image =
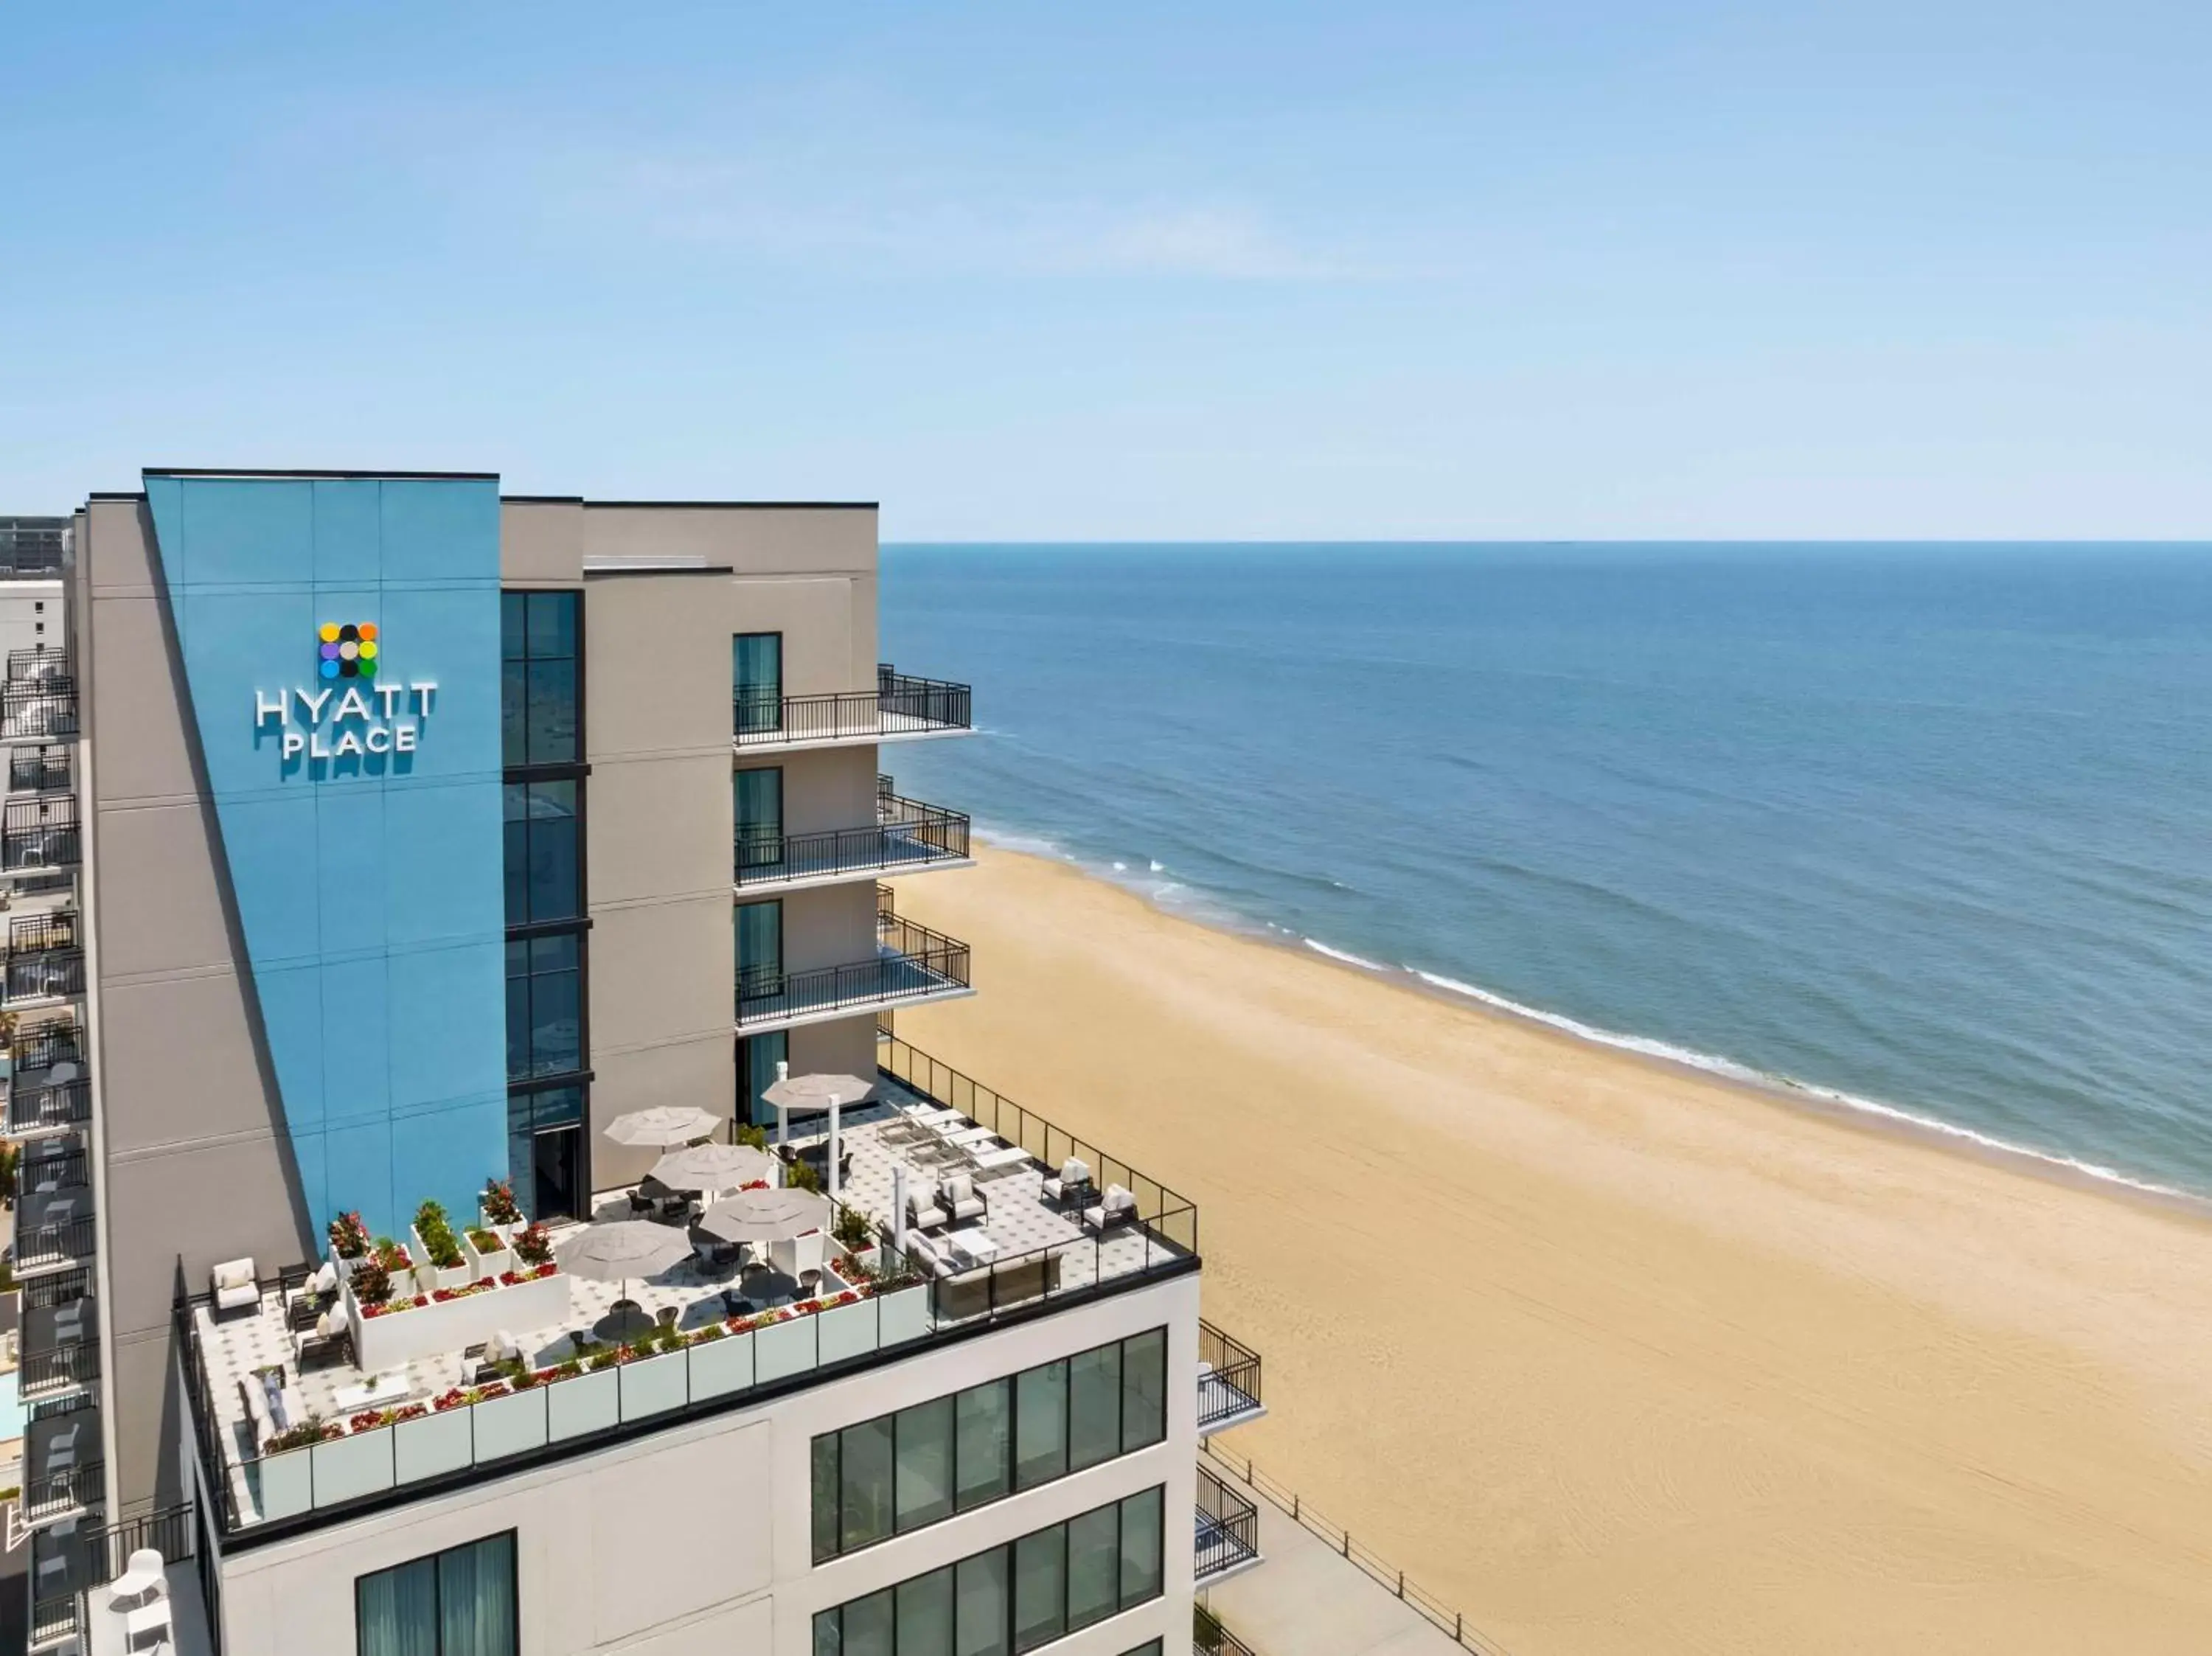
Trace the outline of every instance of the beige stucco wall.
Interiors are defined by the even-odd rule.
[[[176,660],[149,521],[141,501],[94,500],[79,532],[76,596],[83,737],[80,751],[87,829],[86,909],[88,915],[96,1154],[104,1161],[97,1202],[103,1317],[112,1334],[106,1394],[110,1455],[125,1510],[173,1493],[173,1477],[160,1477],[170,1320],[178,1259],[196,1290],[218,1260],[250,1254],[268,1271],[313,1255],[314,1241],[294,1181],[288,1143],[225,884],[219,836],[196,768],[197,739]]]

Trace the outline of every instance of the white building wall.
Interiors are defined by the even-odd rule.
[[[1065,1656],[1117,1656],[1158,1635],[1175,1651],[1189,1639],[1195,1473],[1198,1277],[1194,1272],[925,1353],[751,1409],[682,1427],[225,1558],[222,1586],[227,1656],[356,1656],[356,1578],[511,1528],[517,1532],[521,1656],[811,1656],[813,1614],[1156,1484],[1165,1485],[1164,1596],[1048,1646]],[[817,1568],[811,1562],[811,1443],[815,1435],[1163,1325],[1170,1328],[1166,1436],[1163,1443]]]
[[[11,652],[41,646],[58,657],[67,656],[70,637],[64,620],[64,582],[58,577],[52,579],[0,579],[0,662]]]

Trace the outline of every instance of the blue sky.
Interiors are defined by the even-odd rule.
[[[881,499],[886,538],[2205,537],[2212,513],[2212,6],[2185,4],[1496,4],[941,5],[854,3],[810,6],[95,6],[12,8],[1,25],[0,510],[60,509],[152,464],[497,469],[511,490],[630,496]]]

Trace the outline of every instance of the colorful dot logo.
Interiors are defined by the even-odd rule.
[[[319,630],[319,675],[325,679],[374,678],[378,670],[378,628],[374,623],[324,623]]]

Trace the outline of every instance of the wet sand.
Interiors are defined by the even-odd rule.
[[[901,912],[973,943],[978,998],[900,1013],[899,1034],[1198,1202],[1209,1317],[1263,1354],[1269,1418],[1224,1436],[1518,1656],[1904,1652],[2198,1653],[2212,1650],[2212,1222],[1764,1094],[1179,919],[1062,864],[987,849],[977,869],[896,882]]]

